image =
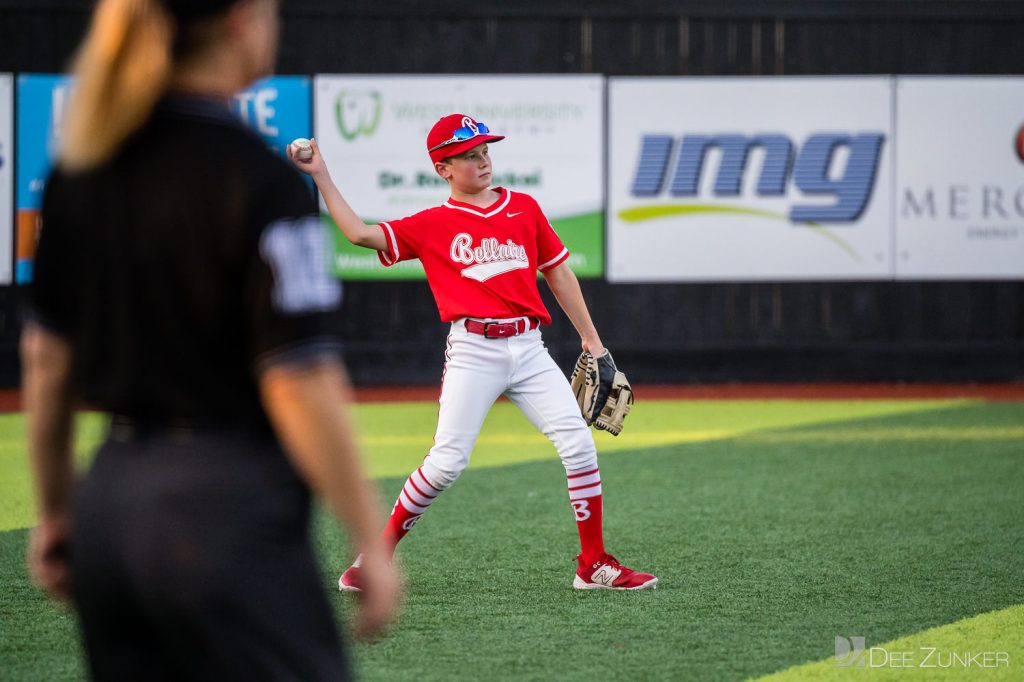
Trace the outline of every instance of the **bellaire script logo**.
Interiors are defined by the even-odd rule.
[[[479,245],[474,247],[472,236],[466,233],[460,233],[453,238],[450,250],[451,260],[469,266],[462,270],[461,275],[482,282],[501,274],[529,267],[528,255],[524,246],[514,243],[510,238],[501,244],[496,238],[490,237],[481,239]]]

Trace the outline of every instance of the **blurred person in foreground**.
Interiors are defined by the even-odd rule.
[[[75,65],[76,86],[65,118],[57,167],[48,182],[28,317],[22,340],[25,397],[40,518],[29,542],[29,569],[38,586],[77,607],[92,677],[103,680],[338,680],[350,674],[309,541],[310,489],[321,495],[374,566],[357,613],[356,634],[374,636],[394,614],[399,583],[377,538],[376,496],[362,473],[345,405],[349,390],[338,347],[340,284],[327,274],[326,246],[314,199],[299,174],[231,116],[231,95],[272,71],[278,34],[277,0],[100,0]],[[80,403],[111,415],[109,431],[86,477],[76,486],[72,466],[73,412]]]

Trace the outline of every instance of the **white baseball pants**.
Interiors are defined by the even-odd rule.
[[[566,377],[548,354],[538,328],[510,338],[492,339],[467,332],[460,319],[453,323],[449,337],[441,391],[438,423],[433,446],[426,457],[421,469],[430,484],[441,491],[452,485],[468,464],[471,452],[486,416],[494,402],[504,393],[554,445],[568,473],[595,466],[597,459],[592,433],[585,423]]]

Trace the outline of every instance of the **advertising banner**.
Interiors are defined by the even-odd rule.
[[[17,127],[17,182],[16,199],[17,217],[15,279],[20,284],[31,282],[33,261],[36,247],[43,191],[57,150],[61,121],[71,82],[70,77],[60,75],[27,74],[18,76]]]
[[[850,78],[613,78],[609,84],[609,184],[608,279],[637,282],[889,279],[893,272],[891,243],[892,79],[885,77]]]
[[[897,168],[896,181],[896,276],[900,279],[1017,279],[1024,277],[1024,77],[937,78],[898,78],[897,82],[896,137]]]
[[[597,76],[356,76],[326,75],[315,78],[315,136],[338,186],[360,216],[369,223],[400,218],[442,203],[449,197],[447,183],[436,174],[426,151],[425,139],[431,126],[444,115],[458,112],[472,117],[507,138],[492,145],[493,185],[532,194],[571,253],[569,263],[578,275],[595,278],[603,273],[604,135],[604,78]],[[424,274],[418,260],[383,269],[373,251],[349,245],[336,230],[337,247],[335,264],[337,275],[352,279],[418,278]]]
[[[18,103],[17,240],[16,278],[18,283],[31,282],[43,190],[55,157],[63,112],[71,86],[71,79],[63,75],[26,74],[18,77]],[[232,106],[237,115],[261,135],[275,152],[284,155],[285,147],[293,138],[309,136],[311,128],[311,80],[307,77],[286,77],[267,78],[239,94],[232,100]]]
[[[12,281],[13,219],[13,124],[13,78],[11,74],[0,74],[0,285],[9,285]]]
[[[261,135],[271,149],[284,157],[287,145],[293,140],[300,137],[309,138],[312,134],[312,124],[311,79],[304,76],[276,76],[258,82],[248,89],[236,95],[232,102],[232,108],[241,120]]]

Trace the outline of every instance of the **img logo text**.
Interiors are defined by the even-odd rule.
[[[693,197],[699,194],[702,174],[711,148],[720,151],[720,160],[712,192],[715,198],[740,196],[751,150],[758,148],[763,151],[763,162],[755,189],[757,197],[784,197],[789,179],[802,195],[834,197],[834,204],[798,204],[790,207],[788,217],[791,222],[852,222],[857,220],[867,207],[877,176],[885,135],[877,132],[853,134],[823,132],[810,135],[800,149],[787,135],[770,133],[748,136],[733,133],[709,134],[687,134],[678,139],[669,135],[644,135],[641,140],[640,156],[630,192],[634,197],[655,197],[666,191],[673,197]],[[845,166],[840,172],[834,167],[841,158],[840,150],[845,150]]]

